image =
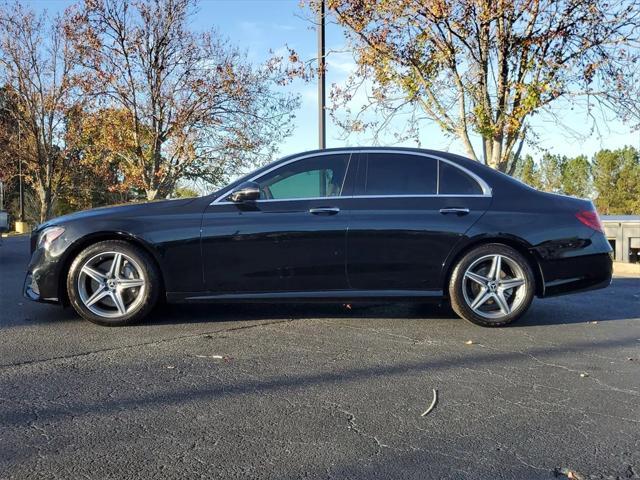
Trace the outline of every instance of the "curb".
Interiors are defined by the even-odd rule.
[[[613,272],[615,276],[630,277],[640,277],[640,263],[636,264],[619,262],[613,262]]]
[[[28,233],[22,233],[10,232],[6,232],[1,234],[0,233],[0,237],[3,238],[19,237],[23,236],[27,236],[30,234]]]

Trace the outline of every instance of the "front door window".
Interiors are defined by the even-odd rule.
[[[283,166],[257,180],[261,190],[260,200],[279,200],[313,198],[341,196],[349,159],[349,154],[337,154],[333,155],[314,157],[294,162]]]

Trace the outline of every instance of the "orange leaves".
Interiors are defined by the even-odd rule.
[[[136,134],[130,113],[123,109],[108,108],[91,112],[84,112],[70,127],[76,136],[76,145],[83,151],[82,162],[83,166],[107,183],[110,191],[126,191],[131,188],[144,186],[140,170],[136,166],[135,158],[137,154]],[[144,137],[143,143],[149,144],[151,139],[148,132],[142,131],[138,134]]]
[[[427,3],[427,7],[433,16],[438,19],[443,19],[449,17],[451,13],[451,9],[448,0],[433,0]]]

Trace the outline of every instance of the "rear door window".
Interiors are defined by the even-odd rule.
[[[479,195],[483,194],[482,188],[480,186],[477,181],[460,169],[444,161],[440,161],[439,168],[439,173],[440,177],[439,184],[439,194],[460,195]]]
[[[364,185],[361,185],[357,194],[362,195],[435,195],[437,191],[437,160],[427,157],[405,154],[381,153],[369,153],[365,166]]]

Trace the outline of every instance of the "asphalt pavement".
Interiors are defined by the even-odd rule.
[[[482,329],[432,305],[354,306],[350,309],[337,305],[235,305],[161,306],[144,325],[108,329],[80,320],[71,309],[31,303],[20,296],[28,254],[27,238],[6,238],[0,246],[0,479],[148,479],[197,478],[244,479],[546,479],[559,478],[616,479],[640,478],[640,278],[616,278],[608,289],[535,302],[528,314],[511,328]],[[428,415],[420,416],[432,403],[435,388],[438,402]]]

